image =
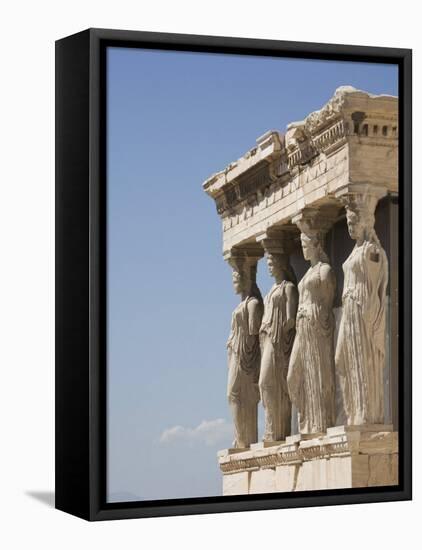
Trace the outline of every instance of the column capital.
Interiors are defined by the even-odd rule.
[[[239,271],[248,267],[256,267],[257,263],[263,256],[263,250],[259,243],[251,243],[249,244],[232,248],[223,254],[224,260],[226,260],[234,270]]]
[[[293,226],[289,224],[278,228],[270,228],[256,236],[256,240],[263,248],[266,254],[290,254],[294,246],[294,241],[298,230]]]
[[[314,208],[306,207],[300,211],[292,218],[292,222],[298,226],[302,233],[309,235],[317,235],[324,236],[329,230],[338,218],[339,206],[334,204],[324,205],[319,208]]]
[[[373,214],[377,204],[380,199],[387,195],[387,189],[388,188],[369,184],[359,184],[349,183],[336,191],[335,196],[346,208],[356,211],[366,210]]]

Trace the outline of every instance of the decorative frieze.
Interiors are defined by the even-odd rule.
[[[313,460],[327,459],[334,457],[363,454],[368,455],[389,455],[398,453],[398,433],[392,431],[392,425],[379,425],[373,426],[367,425],[362,431],[355,429],[348,431],[348,426],[338,426],[328,430],[325,435],[310,439],[293,436],[293,442],[288,439],[276,446],[259,449],[240,451],[231,455],[224,451],[219,452],[219,463],[222,473],[233,473],[261,468],[271,468],[282,465],[297,464]],[[370,430],[375,427],[378,431]]]

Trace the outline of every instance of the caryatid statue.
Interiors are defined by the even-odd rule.
[[[227,343],[228,355],[228,379],[227,394],[233,418],[235,437],[233,443],[233,448],[246,448],[258,440],[257,417],[257,410],[260,397],[258,385],[261,354],[259,343],[259,331],[261,324],[263,312],[263,303],[261,294],[256,283],[257,257],[248,257],[247,253],[235,253],[230,255],[229,262],[233,269],[233,283],[235,292],[241,296],[241,301],[232,313],[231,332]]]
[[[349,234],[355,242],[353,250],[343,265],[344,283],[342,298],[342,315],[336,349],[336,367],[339,378],[347,425],[380,424],[384,423],[383,375],[386,349],[386,292],[388,280],[388,260],[374,229],[375,218],[374,213],[378,201],[385,193],[384,189],[366,185],[351,185],[342,197],[345,203]]]
[[[290,356],[295,335],[296,314],[298,301],[298,294],[296,286],[296,278],[289,262],[288,247],[290,240],[287,235],[280,235],[278,239],[264,237],[260,240],[265,250],[269,273],[276,280],[264,300],[264,313],[260,330],[261,358],[261,365],[259,383],[260,394],[265,413],[265,430],[262,440],[270,442],[284,440],[291,430],[291,403],[287,387],[287,374]]]
[[[287,383],[290,396],[298,411],[300,434],[312,434],[324,432],[335,424],[335,381],[334,358],[334,331],[335,323],[333,311],[333,304],[336,286],[335,276],[327,255],[324,250],[324,240],[325,234],[334,221],[337,208],[316,210],[306,209],[292,219],[301,231],[301,242],[304,258],[310,262],[310,267],[299,283],[299,303],[296,321],[296,335],[290,359]]]

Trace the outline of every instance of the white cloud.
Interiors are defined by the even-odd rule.
[[[193,428],[177,425],[163,431],[160,437],[160,443],[168,443],[180,441],[191,442],[197,442],[204,443],[209,446],[214,445],[221,441],[228,440],[232,437],[233,427],[225,420],[220,418],[213,420],[204,420],[197,426]]]

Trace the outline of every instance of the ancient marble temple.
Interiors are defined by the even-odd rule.
[[[241,296],[234,313],[227,345],[228,375],[227,395],[234,427],[233,447],[219,452],[218,461],[223,477],[223,495],[391,485],[398,484],[397,397],[398,187],[398,97],[372,94],[342,85],[322,108],[310,114],[302,121],[289,124],[285,132],[269,131],[255,141],[257,146],[203,183],[204,191],[214,200],[223,227],[223,256],[232,269],[234,291]],[[275,284],[270,288],[257,288],[257,269],[267,269]],[[258,407],[262,407],[264,428],[258,429]]]

